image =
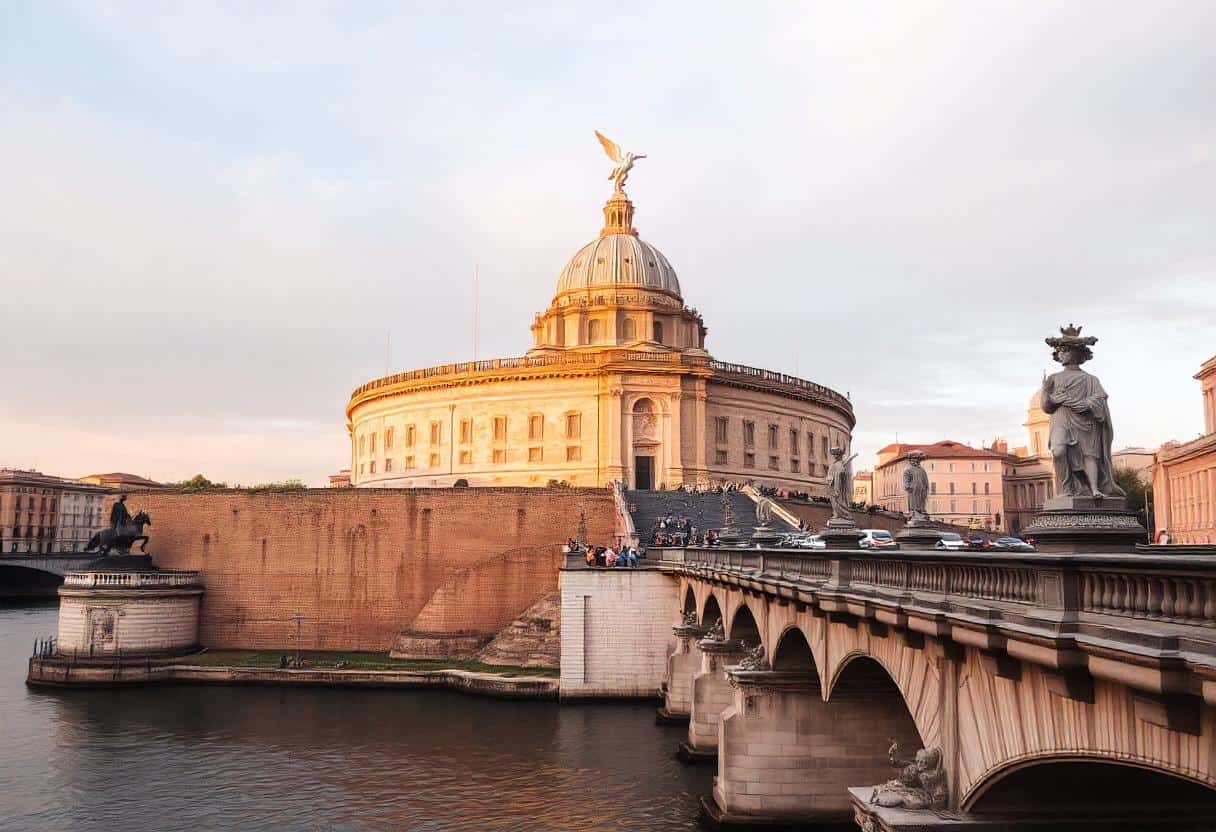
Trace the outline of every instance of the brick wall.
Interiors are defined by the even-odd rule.
[[[556,591],[561,544],[577,530],[582,515],[591,541],[612,540],[615,507],[610,491],[597,489],[480,488],[476,489],[311,489],[307,491],[254,493],[231,490],[200,492],[149,491],[132,493],[126,502],[132,514],[145,509],[151,517],[149,552],[160,567],[200,570],[205,587],[199,638],[208,647],[280,648],[295,645],[296,627],[290,616],[297,611],[305,616],[301,629],[304,649],[388,650],[401,629],[493,635],[546,593]]]

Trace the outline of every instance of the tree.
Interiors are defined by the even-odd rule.
[[[173,487],[185,490],[202,490],[214,488],[227,488],[226,483],[220,482],[213,482],[203,475],[200,472],[189,479],[169,484]]]
[[[1114,469],[1114,479],[1121,489],[1125,491],[1128,509],[1136,512],[1147,529],[1151,530],[1153,526],[1153,519],[1147,510],[1152,498],[1152,491],[1151,482],[1138,471],[1129,467],[1124,466]]]

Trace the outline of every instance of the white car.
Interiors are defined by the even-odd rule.
[[[875,549],[896,548],[897,544],[890,532],[882,529],[861,529],[863,536],[859,542],[860,548]]]
[[[967,549],[968,545],[966,540],[964,540],[960,534],[952,532],[941,532],[939,541],[935,544],[935,549],[954,551],[959,551]]]

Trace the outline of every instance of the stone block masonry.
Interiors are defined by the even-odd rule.
[[[583,697],[658,697],[669,650],[673,643],[672,625],[678,621],[678,606],[674,580],[655,569],[586,569],[574,568],[561,571],[561,663],[560,694],[563,699]]]
[[[160,567],[198,570],[206,590],[200,618],[200,642],[214,648],[282,648],[296,644],[295,612],[302,614],[301,641],[304,650],[388,650],[402,630],[489,639],[544,595],[556,591],[561,544],[578,531],[581,517],[591,542],[612,540],[615,509],[610,491],[598,489],[480,488],[476,489],[320,489],[291,492],[251,492],[236,490],[197,492],[152,491],[131,493],[127,506],[151,514],[149,552]]]

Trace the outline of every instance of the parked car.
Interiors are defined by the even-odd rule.
[[[805,548],[818,549],[826,549],[826,542],[821,535],[816,534],[808,536],[804,543]]]
[[[938,541],[935,545],[935,549],[954,551],[958,551],[967,548],[967,544],[959,533],[951,532],[942,532]]]
[[[777,546],[783,547],[813,549],[821,549],[826,548],[826,543],[820,535],[814,535],[803,532],[783,534]]]
[[[863,536],[859,542],[860,548],[880,549],[897,548],[897,544],[890,532],[882,529],[862,529]]]
[[[984,550],[990,548],[989,538],[982,533],[970,532],[964,536],[967,550],[975,551]]]
[[[1025,552],[1031,552],[1036,551],[1034,546],[1017,537],[1007,536],[1003,536],[997,538],[991,542],[990,547],[995,550]]]

